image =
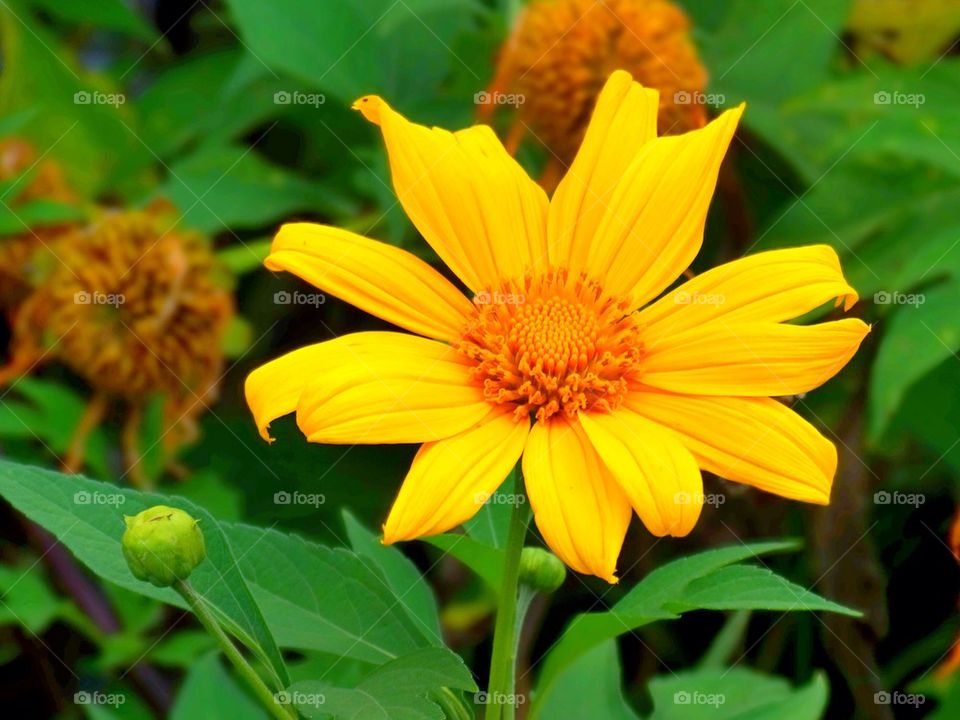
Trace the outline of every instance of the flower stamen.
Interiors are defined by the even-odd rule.
[[[534,275],[527,275],[521,282],[505,282],[498,289],[478,293],[474,299],[475,313],[468,323],[457,350],[476,363],[474,379],[482,385],[485,398],[493,405],[513,405],[515,418],[519,421],[532,415],[541,422],[561,412],[571,419],[584,410],[610,411],[619,406],[636,371],[642,352],[638,324],[627,312],[627,302],[604,294],[599,284],[582,275],[572,277],[566,269],[551,269]]]

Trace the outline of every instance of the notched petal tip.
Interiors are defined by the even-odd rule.
[[[352,109],[359,111],[363,115],[365,119],[374,124],[379,126],[381,122],[381,109],[387,104],[378,95],[366,95],[356,100],[352,105]]]

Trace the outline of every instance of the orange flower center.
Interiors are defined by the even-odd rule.
[[[473,376],[482,385],[485,398],[494,405],[512,405],[517,421],[533,415],[541,422],[562,411],[572,419],[580,411],[595,409],[610,411],[620,404],[637,367],[642,350],[637,322],[627,312],[626,303],[622,300],[605,295],[599,285],[585,277],[571,278],[566,270],[549,270],[518,282],[506,282],[494,290],[479,292],[474,299],[474,312],[456,349],[477,364]]]

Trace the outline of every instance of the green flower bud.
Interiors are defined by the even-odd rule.
[[[539,547],[524,547],[521,552],[520,565],[520,582],[539,592],[550,594],[559,588],[564,582],[566,575],[566,567],[555,555]]]
[[[126,529],[122,538],[122,550],[129,567],[135,577],[159,587],[171,586],[177,580],[184,580],[204,560],[206,553],[203,535],[196,520],[187,513],[176,508],[160,505],[148,509],[134,516],[125,516]]]

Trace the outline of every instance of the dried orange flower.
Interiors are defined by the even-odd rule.
[[[521,14],[499,57],[495,78],[488,93],[481,98],[481,117],[487,116],[499,105],[516,105],[520,130],[528,128],[548,147],[564,167],[570,164],[580,144],[598,95],[608,76],[616,69],[628,70],[639,83],[660,92],[658,134],[678,134],[703,125],[707,121],[702,93],[708,77],[688,36],[689,22],[682,10],[667,0],[534,0]]]
[[[38,160],[37,152],[29,142],[14,137],[0,140],[0,182],[9,181],[25,173],[31,173],[31,177],[15,196],[3,201],[14,211],[18,207],[35,200],[49,200],[64,203],[76,203],[76,196],[67,183],[58,164],[51,160]],[[0,237],[0,309],[6,309],[23,299],[29,288],[29,269],[31,260],[37,250],[50,243],[67,230],[67,226],[57,225],[27,230],[8,237]]]
[[[11,364],[0,370],[0,383],[28,370],[34,364],[56,360],[68,366],[104,397],[122,399],[137,409],[153,395],[164,395],[168,424],[183,429],[214,395],[222,366],[222,339],[233,313],[232,297],[202,236],[172,228],[171,218],[154,212],[110,211],[90,225],[61,239],[51,250],[55,260],[47,277],[27,298],[14,314]],[[175,445],[176,434],[167,438],[168,446]]]

